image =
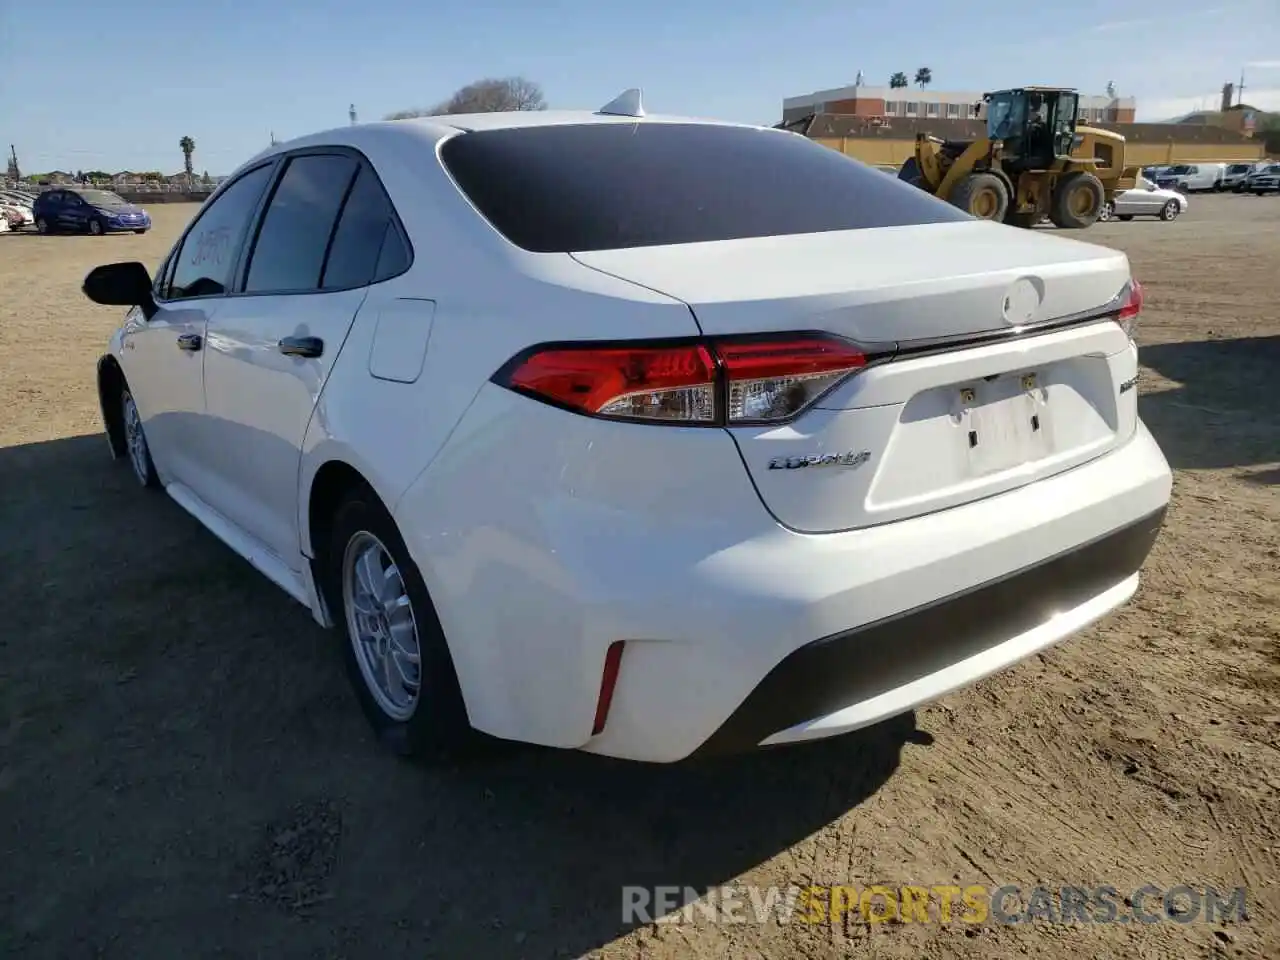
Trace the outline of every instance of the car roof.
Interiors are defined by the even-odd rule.
[[[545,110],[439,115],[375,122],[338,127],[278,143],[260,152],[248,162],[257,162],[278,154],[314,146],[346,145],[358,148],[386,146],[415,139],[432,144],[448,137],[467,132],[571,125],[632,124],[691,124],[756,129],[777,132],[772,127],[674,115],[623,116],[589,111]]]

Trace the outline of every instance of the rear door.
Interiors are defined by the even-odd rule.
[[[390,204],[371,166],[356,153],[336,148],[301,152],[288,157],[257,227],[257,234],[242,264],[239,289],[210,320],[205,365],[206,434],[201,445],[208,457],[212,505],[292,567],[301,565],[297,524],[300,451],[316,403],[376,273],[384,236],[389,231]]]

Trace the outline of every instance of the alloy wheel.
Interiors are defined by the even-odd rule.
[[[421,686],[421,647],[416,619],[404,579],[385,545],[372,532],[360,531],[351,537],[344,552],[342,571],[343,600],[349,636],[359,668],[367,688],[381,710],[391,719],[401,721],[409,719],[417,709]]]

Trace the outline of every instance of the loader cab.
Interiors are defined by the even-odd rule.
[[[1037,170],[1053,168],[1057,162],[1070,156],[1075,138],[1078,97],[1073,90],[1054,88],[1017,88],[985,94],[988,139],[1003,142],[1003,164],[1013,170]]]

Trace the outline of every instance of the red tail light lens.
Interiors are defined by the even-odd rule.
[[[1144,302],[1144,291],[1140,282],[1136,279],[1131,279],[1126,289],[1125,297],[1117,318],[1120,325],[1131,339],[1136,335],[1137,320],[1143,308]]]
[[[646,344],[598,346],[588,343],[537,349],[513,361],[494,377],[495,382],[550,403],[586,414],[620,419],[705,425],[782,421],[794,416],[869,362],[865,351],[840,338],[811,334],[793,334],[776,337],[713,340],[660,346]]]
[[[715,413],[715,360],[705,346],[697,345],[670,347],[555,348],[533,353],[508,374],[506,385],[583,413],[614,417],[712,423]]]

